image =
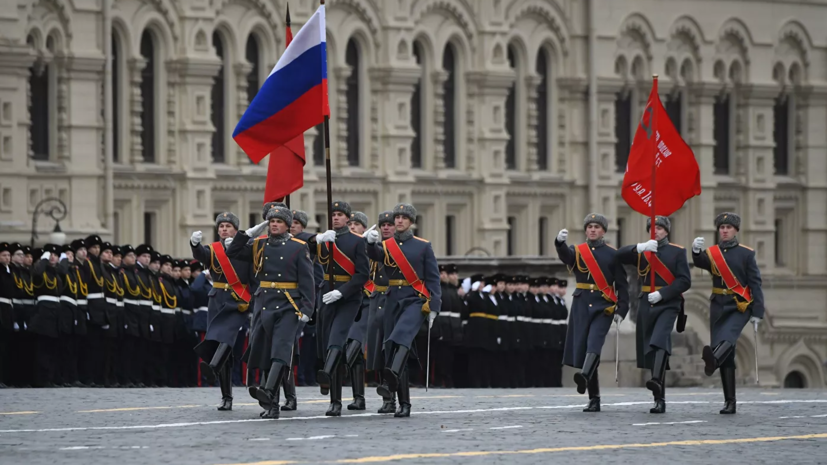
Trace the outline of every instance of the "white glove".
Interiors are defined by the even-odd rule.
[[[650,240],[645,242],[637,244],[637,252],[642,253],[646,251],[657,252],[658,245],[656,240]]]
[[[374,244],[380,242],[380,237],[379,232],[375,230],[372,230],[365,233],[365,238],[368,244]]]
[[[490,293],[491,289],[492,289],[492,285],[491,284],[487,284],[483,289],[482,291],[486,293]]]
[[[264,221],[253,227],[246,230],[245,234],[250,237],[256,237],[260,235],[265,229],[269,223],[269,221]]]
[[[471,280],[470,278],[466,278],[461,282],[461,287],[465,293],[468,293],[471,289]]]
[[[150,332],[154,332],[154,328],[152,324],[149,325]]]
[[[191,244],[196,245],[200,243],[204,234],[200,231],[195,231],[192,235],[190,240]]]
[[[341,292],[337,290],[333,290],[323,295],[323,303],[328,304],[334,303],[335,302],[342,298],[342,294]]]
[[[16,322],[13,323],[13,328],[15,332],[19,332],[20,328],[18,323]]]
[[[617,313],[615,313],[613,318],[615,323],[619,325],[622,321],[625,318]]]
[[[318,243],[329,242],[334,242],[336,237],[336,232],[333,230],[328,230],[323,233],[317,234],[316,237],[316,242]]]
[[[68,258],[65,253],[61,253],[60,258],[59,256],[59,261],[61,261]]]
[[[662,300],[662,297],[659,291],[655,291],[657,292],[649,293],[647,298],[650,304],[656,304]]]
[[[567,229],[563,229],[558,232],[557,239],[556,237],[557,241],[561,243],[566,242],[568,233]]]
[[[762,318],[756,317],[757,316],[753,316],[750,318],[750,322],[751,322],[755,325],[756,325],[762,321]]]
[[[699,253],[704,247],[704,238],[702,237],[696,237],[693,242],[692,247],[693,254],[694,253]]]
[[[497,337],[497,344],[500,345],[501,345],[501,338],[499,337]]]
[[[225,248],[229,248],[230,244],[232,243],[234,238],[233,237],[229,237],[224,240],[224,242]]]
[[[310,321],[310,317],[307,315],[306,314],[302,314],[302,315],[299,319],[301,322],[306,323]]]
[[[428,315],[428,324],[429,330],[433,325],[434,320],[437,318],[437,313],[433,312],[430,312]]]
[[[110,327],[108,324],[103,326],[102,325],[101,329],[106,330],[110,329]]]
[[[44,252],[41,257],[41,260],[46,259],[44,260],[49,260],[51,253],[49,252]]]

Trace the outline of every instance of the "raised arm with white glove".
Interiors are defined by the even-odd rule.
[[[41,257],[41,260],[46,259],[44,260],[49,260],[51,253],[49,252],[44,252]]]
[[[692,247],[693,254],[694,253],[700,253],[700,252],[704,247],[705,241],[703,237],[696,237],[693,242]]]
[[[658,245],[656,240],[651,239],[651,240],[641,243],[637,243],[637,252],[642,253],[646,251],[657,252]]]
[[[557,242],[563,243],[566,242],[568,233],[567,229],[563,229],[558,232],[557,238],[556,236]]]
[[[225,248],[229,248],[231,243],[232,243],[234,238],[233,237],[229,237],[224,240],[224,242]]]
[[[315,238],[317,243],[331,242],[335,242],[336,234],[335,230],[328,230],[323,233],[317,234]]]
[[[195,231],[192,235],[190,241],[192,245],[195,245],[200,244],[203,236],[203,233],[200,231]]]
[[[265,230],[268,225],[269,221],[264,221],[246,230],[245,229],[245,234],[249,237],[254,238],[262,234]]]
[[[379,242],[380,242],[380,236],[378,231],[374,230],[369,231],[365,233],[365,238],[368,244],[375,244]]]

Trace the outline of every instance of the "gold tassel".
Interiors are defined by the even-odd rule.
[[[426,300],[422,307],[422,313],[427,314],[431,313],[430,312],[430,299]]]

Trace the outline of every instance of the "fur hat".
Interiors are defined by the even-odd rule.
[[[130,245],[123,245],[119,248],[121,252],[124,256],[130,253],[135,253],[135,249]]]
[[[413,205],[404,203],[400,203],[395,206],[393,210],[394,216],[402,215],[408,218],[412,222],[416,222],[417,212]]]
[[[668,235],[671,233],[671,222],[669,218],[664,216],[655,216],[655,222],[656,226],[660,226],[666,230]],[[647,218],[646,227],[646,231],[649,232],[651,227],[651,217]]]
[[[394,215],[392,211],[385,211],[381,213],[380,213],[378,217],[377,226],[381,226],[382,224],[389,223],[392,225],[394,224]]]
[[[303,228],[306,228],[308,223],[308,215],[305,211],[297,210],[293,210],[292,213],[294,222],[295,221],[299,221]]]
[[[266,202],[263,207],[262,215],[262,219],[266,220],[267,218],[267,214],[269,210],[272,206],[277,206],[287,208],[286,204],[282,202]]]
[[[332,212],[340,212],[349,218],[351,217],[352,209],[349,203],[339,200],[333,202],[332,208]]]
[[[79,249],[84,248],[86,247],[85,242],[83,239],[77,239],[73,241],[72,241],[70,245],[72,252],[76,253]]]
[[[102,239],[97,235],[89,235],[84,241],[85,245],[87,249],[96,245],[102,245],[103,243]]]
[[[240,220],[236,215],[230,212],[222,212],[215,218],[215,224],[217,229],[221,223],[230,223],[237,231],[239,228]]]
[[[729,212],[723,212],[716,217],[714,221],[715,227],[717,229],[722,225],[727,224],[733,226],[736,230],[740,231],[741,220],[740,216],[735,213]]]
[[[583,225],[585,231],[589,224],[596,224],[600,226],[604,229],[604,232],[608,232],[608,221],[604,215],[597,213],[591,213],[585,217]]]
[[[368,219],[366,215],[362,212],[357,211],[352,213],[349,218],[350,218],[349,221],[353,221],[362,224],[367,230],[368,226]]]
[[[135,250],[135,252],[136,256],[140,256],[146,254],[150,254],[151,256],[154,251],[154,250],[151,245],[145,244],[140,244]]]
[[[285,222],[288,226],[292,225],[293,219],[293,214],[288,208],[279,206],[273,205],[267,213],[266,218],[268,221],[274,218],[278,218]]]

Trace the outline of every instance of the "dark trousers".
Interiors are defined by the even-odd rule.
[[[21,323],[20,330],[13,333],[11,340],[11,352],[10,365],[11,381],[14,386],[30,386],[32,383],[35,361],[34,357],[35,351],[35,337],[33,333],[24,330]]]
[[[34,356],[35,362],[33,385],[36,387],[46,387],[50,386],[56,382],[63,383],[58,379],[61,372],[57,369],[59,360],[58,355],[58,339],[52,337],[37,335],[35,338],[35,352]]]
[[[0,333],[0,383],[7,385],[11,385],[11,361],[10,357],[11,351],[10,352],[13,334],[11,330],[6,331],[4,327]]]
[[[311,386],[315,385],[317,355],[316,344],[316,338],[315,331],[305,331],[300,343],[299,360],[298,368],[297,385],[302,386]]]
[[[57,341],[58,349],[58,354],[60,377],[63,384],[71,385],[79,382],[78,361],[78,338],[70,334],[60,334]]]
[[[81,364],[81,373],[82,379],[85,384],[94,384],[100,386],[105,386],[105,352],[104,330],[99,326],[89,323],[87,325],[87,334],[80,354]]]
[[[489,351],[479,348],[471,348],[468,352],[469,383],[471,388],[487,388],[491,386],[490,380],[491,354]]]
[[[454,372],[454,348],[452,344],[439,341],[441,342],[435,342],[432,355],[432,370],[434,374],[433,381],[433,386],[443,386],[447,388],[454,388],[453,370]]]
[[[244,353],[248,341],[247,340],[246,328],[239,330],[233,349],[233,364],[232,377],[233,385],[238,386],[244,385],[242,372],[243,368],[241,359]]]

